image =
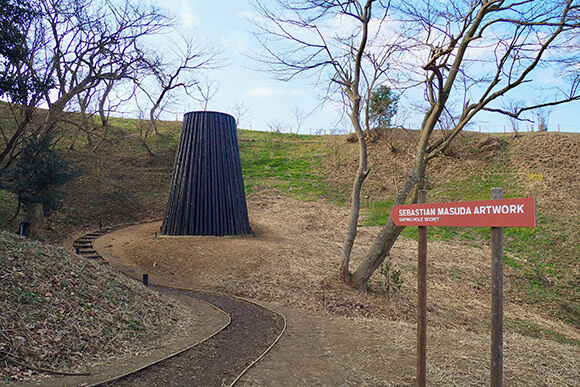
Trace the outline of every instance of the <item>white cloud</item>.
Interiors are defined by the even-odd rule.
[[[258,87],[251,90],[244,95],[247,96],[269,96],[273,95],[275,91],[272,89],[265,87]]]
[[[228,34],[220,36],[220,41],[222,45],[230,50],[230,56],[234,51],[236,54],[249,52],[251,45],[250,38],[237,30],[231,30],[226,33]],[[242,55],[240,55],[240,58],[236,59],[239,61],[243,61]]]
[[[262,16],[255,12],[246,10],[238,13],[238,17],[254,22],[262,21]]]
[[[554,86],[557,85],[563,85],[566,83],[562,77],[556,75],[553,68],[542,68],[537,71],[537,77],[539,81],[546,85]]]
[[[183,25],[188,28],[193,27],[199,27],[200,23],[196,15],[190,12],[183,12],[181,16]]]
[[[301,98],[305,98],[310,96],[309,90],[311,93],[312,89],[308,90],[305,88],[301,88],[303,89],[296,89],[292,90],[292,96],[294,97]]]

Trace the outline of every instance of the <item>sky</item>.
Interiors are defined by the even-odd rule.
[[[273,127],[280,127],[283,132],[297,132],[297,120],[293,110],[303,117],[320,105],[320,101],[317,97],[320,91],[313,90],[312,85],[298,82],[286,83],[274,80],[268,72],[256,70],[260,65],[245,54],[257,48],[258,44],[251,32],[253,27],[248,18],[252,11],[250,3],[244,0],[219,0],[220,6],[217,12],[215,2],[203,0],[166,0],[161,5],[180,17],[183,27],[194,29],[225,49],[225,54],[229,59],[225,67],[210,72],[211,79],[217,81],[217,92],[208,105],[208,110],[225,112],[236,116],[234,105],[246,108],[248,113],[242,115],[238,125],[243,128],[268,131]],[[311,114],[300,126],[300,133],[306,134],[333,130],[340,118],[340,112],[338,106],[328,106]],[[200,106],[194,104],[191,110],[198,110]]]
[[[242,128],[267,131],[279,128],[284,132],[296,132],[298,124],[295,113],[302,117],[309,115],[300,125],[300,133],[309,134],[351,131],[343,120],[340,107],[329,103],[317,108],[320,104],[319,95],[324,92],[324,84],[314,88],[311,82],[299,80],[288,82],[275,81],[269,72],[256,70],[261,65],[245,55],[258,49],[259,45],[252,33],[255,28],[249,19],[254,12],[249,0],[216,0],[220,3],[218,8],[215,1],[199,0],[165,0],[157,4],[167,9],[178,17],[183,29],[191,29],[224,48],[229,62],[222,68],[210,71],[210,76],[217,86],[217,92],[208,105],[208,110],[225,112],[237,116],[235,106],[242,106],[247,112],[241,116],[238,126]],[[580,102],[575,102],[556,108],[549,116],[549,131],[580,132]],[[496,132],[509,131],[509,124],[504,116],[495,115],[479,116],[469,130],[486,132]],[[200,105],[193,103],[191,107],[181,107],[172,109],[174,118],[181,120],[184,113],[200,109]],[[406,119],[400,123],[406,127],[417,128],[420,122],[420,117]],[[530,125],[523,123],[519,130],[525,131],[530,129]]]

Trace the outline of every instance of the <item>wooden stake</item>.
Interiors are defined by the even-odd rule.
[[[504,236],[503,227],[491,227],[491,239],[492,261],[491,268],[492,280],[491,309],[491,387],[502,387],[503,363],[503,254]],[[503,192],[502,188],[492,188],[491,193],[491,199],[503,199]]]
[[[427,315],[427,226],[418,226],[418,290],[417,313],[417,387],[426,387],[426,337]],[[419,203],[427,203],[427,190],[419,190]]]

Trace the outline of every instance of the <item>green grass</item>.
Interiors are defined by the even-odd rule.
[[[374,226],[381,225],[385,224],[391,213],[394,203],[393,201],[384,201],[382,202],[371,202],[367,204],[363,211],[363,215],[360,224],[362,226]]]
[[[577,296],[579,289],[578,281],[569,277],[569,262],[561,258],[561,250],[557,249],[556,237],[548,229],[538,228],[504,228],[504,263],[514,270],[518,286],[515,290],[523,301],[528,304],[534,305],[546,313],[557,317],[577,326],[580,326],[580,302]],[[430,240],[473,242],[473,246],[489,246],[491,233],[489,228],[477,227],[470,228],[464,227],[430,227],[428,233]],[[417,227],[406,227],[402,235],[409,238],[417,239]],[[508,253],[515,255],[518,259],[512,259]]]
[[[504,228],[504,251],[520,259],[515,259],[505,256],[506,264],[516,272],[518,286],[516,290],[520,299],[543,310],[547,314],[552,315],[580,327],[580,299],[576,296],[579,290],[578,275],[570,274],[569,269],[577,264],[580,253],[577,227],[571,227],[560,215],[548,213],[541,204],[537,204],[538,223],[536,228]],[[498,187],[503,188],[504,198],[524,197],[524,191],[518,184],[515,171],[506,166],[505,159],[510,152],[505,151],[502,156],[489,161],[484,173],[470,174],[466,172],[443,184],[431,187],[429,191],[429,202],[436,202],[486,200],[490,199],[491,188]],[[490,228],[474,227],[429,227],[429,240],[458,241],[475,246],[490,246]],[[360,226],[383,226],[388,218],[394,202],[387,200],[380,202],[371,202],[364,205]],[[401,235],[413,239],[417,239],[417,227],[407,227]]]
[[[304,200],[311,200],[327,196],[329,191],[325,175],[321,167],[321,158],[328,154],[322,142],[315,136],[300,136],[293,134],[256,132],[240,130],[239,135],[240,154],[246,192],[249,194],[260,188],[272,188],[298,197]]]
[[[31,291],[25,291],[20,294],[21,299],[26,303],[40,303],[42,302],[42,298],[33,292]]]
[[[580,346],[580,341],[578,340],[572,339],[561,333],[556,332],[548,328],[540,326],[539,324],[518,318],[515,319],[507,318],[505,320],[505,327],[508,329],[520,332],[525,335],[542,339],[546,339],[564,344]]]
[[[0,230],[10,229],[12,227],[8,221],[9,219],[13,217],[16,212],[18,207],[18,203],[16,198],[11,194],[3,190],[0,190]]]

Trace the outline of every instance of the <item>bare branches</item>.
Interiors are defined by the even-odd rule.
[[[22,51],[25,55],[19,60],[9,64],[11,73],[19,80],[9,98],[15,104],[13,111],[20,113],[14,116],[17,128],[9,137],[4,134],[0,149],[0,169],[5,169],[18,154],[18,150],[24,138],[33,135],[39,138],[48,138],[59,129],[60,123],[66,121],[66,111],[80,108],[85,117],[91,117],[95,110],[99,112],[103,127],[106,127],[108,113],[104,110],[112,108],[111,97],[115,88],[127,81],[136,79],[146,63],[142,46],[146,38],[172,26],[172,21],[155,7],[147,7],[129,0],[114,2],[102,0],[29,0],[29,6],[36,11],[35,16],[26,21],[25,29],[26,37]],[[42,103],[48,104],[48,111],[34,127],[30,125],[36,112],[35,108]],[[83,128],[90,143],[91,125],[87,120]],[[126,97],[119,97],[116,101],[123,101]],[[71,140],[71,147],[79,132]]]
[[[371,4],[375,3],[377,9],[381,8],[378,1],[365,1],[364,5],[357,1],[294,1],[281,0],[274,2],[276,6],[271,6],[259,1],[253,2],[261,18],[253,21],[257,29],[254,34],[263,49],[263,53],[254,53],[253,58],[265,65],[280,80],[287,81],[299,76],[323,75],[327,79],[344,86],[354,81],[348,75],[357,70],[349,66],[356,62],[357,47],[363,38],[363,29],[358,27],[371,24]],[[377,18],[374,22],[381,24],[381,19]],[[387,14],[384,8],[382,14]]]
[[[256,7],[262,18],[260,23],[256,23],[258,31],[255,35],[264,48],[264,54],[254,56],[280,79],[288,81],[297,76],[315,74],[318,79],[326,79],[329,90],[335,84],[340,92],[339,97],[345,101],[344,105],[359,142],[359,167],[353,181],[353,189],[350,221],[341,259],[341,279],[350,284],[351,276],[349,268],[350,255],[356,236],[360,205],[360,194],[363,183],[369,173],[364,129],[368,127],[368,118],[361,122],[361,112],[368,111],[365,106],[374,86],[385,81],[389,58],[395,51],[383,47],[384,40],[380,33],[387,18],[388,4],[373,0],[360,1],[346,0],[328,0],[324,1],[306,0],[299,1],[277,0],[274,12],[261,1],[256,1]],[[373,10],[379,16],[373,18]]]
[[[85,0],[81,2],[66,0],[51,2],[44,0],[38,0],[38,5],[43,11],[44,15],[41,26],[45,26],[50,35],[46,35],[45,43],[47,47],[44,55],[48,58],[58,86],[58,94],[54,100],[47,92],[46,98],[50,106],[61,109],[78,93],[94,87],[104,80],[117,80],[130,77],[143,60],[142,52],[139,48],[140,40],[147,35],[156,33],[170,25],[170,20],[156,9],[138,6],[127,1],[115,4],[93,0]]]
[[[425,84],[431,109],[423,121],[422,130],[432,130],[437,123],[449,95],[463,93],[465,103],[452,114],[458,118],[453,128],[444,136],[427,148],[427,159],[435,157],[447,148],[455,136],[481,111],[494,112],[514,117],[537,108],[557,105],[579,99],[579,94],[571,87],[567,93],[559,89],[549,97],[547,102],[540,103],[528,101],[516,111],[507,111],[497,106],[507,96],[531,84],[540,71],[545,71],[546,66],[563,66],[577,60],[578,50],[559,51],[559,47],[572,38],[571,32],[579,27],[578,21],[573,12],[578,6],[571,1],[563,2],[542,2],[522,1],[518,2],[488,1],[479,5],[475,2],[465,6],[455,2],[452,10],[454,17],[449,17],[449,11],[429,10],[431,6],[425,1],[425,8],[416,7],[406,13],[412,18],[408,21],[420,20],[427,32],[424,36],[424,47],[429,48],[430,54],[423,69],[432,73],[426,80]],[[438,45],[432,46],[430,40],[438,40]],[[429,15],[429,21],[423,16],[417,15]],[[478,72],[487,76],[477,76]]]
[[[570,97],[551,102],[547,102],[524,106],[519,108],[514,111],[505,110],[501,108],[497,108],[485,107],[481,109],[485,111],[494,112],[514,118],[518,118],[525,112],[549,107],[553,107],[570,102],[580,100],[580,95],[576,95]]]
[[[137,84],[140,89],[147,97],[151,103],[149,117],[154,127],[154,133],[158,135],[157,119],[168,102],[168,96],[178,89],[197,100],[206,100],[205,109],[211,93],[205,94],[206,89],[202,86],[204,71],[213,69],[223,66],[222,54],[223,50],[219,47],[192,34],[188,35],[180,34],[177,42],[169,46],[169,50],[163,49],[157,52],[144,55],[145,73],[149,75],[153,82],[144,81],[140,80]],[[200,98],[193,95],[199,94]]]
[[[388,221],[371,249],[354,272],[349,271],[350,250],[354,242],[358,217],[360,188],[368,173],[363,127],[360,115],[373,88],[398,78],[397,88],[408,90],[420,88],[427,98],[420,108],[421,128],[413,165],[407,179],[401,186],[395,202],[402,205],[420,186],[429,160],[445,151],[456,136],[482,112],[494,112],[517,118],[533,109],[550,107],[580,99],[580,79],[577,75],[580,52],[577,35],[580,25],[578,1],[486,0],[448,1],[417,0],[412,2],[396,1],[386,4],[370,0],[277,0],[275,8],[270,8],[258,0],[257,9],[260,14],[256,36],[264,48],[263,54],[256,57],[281,79],[290,80],[297,76],[313,74],[339,89],[359,141],[359,168],[354,180],[350,225],[341,260],[341,279],[364,290],[369,277],[385,258],[401,230]],[[535,95],[531,87],[543,73],[550,70],[570,77],[570,82],[546,88],[543,102],[533,101],[529,96],[516,111],[501,109],[502,102],[523,90],[524,96]],[[438,140],[432,142],[431,133],[444,122],[446,130]]]

